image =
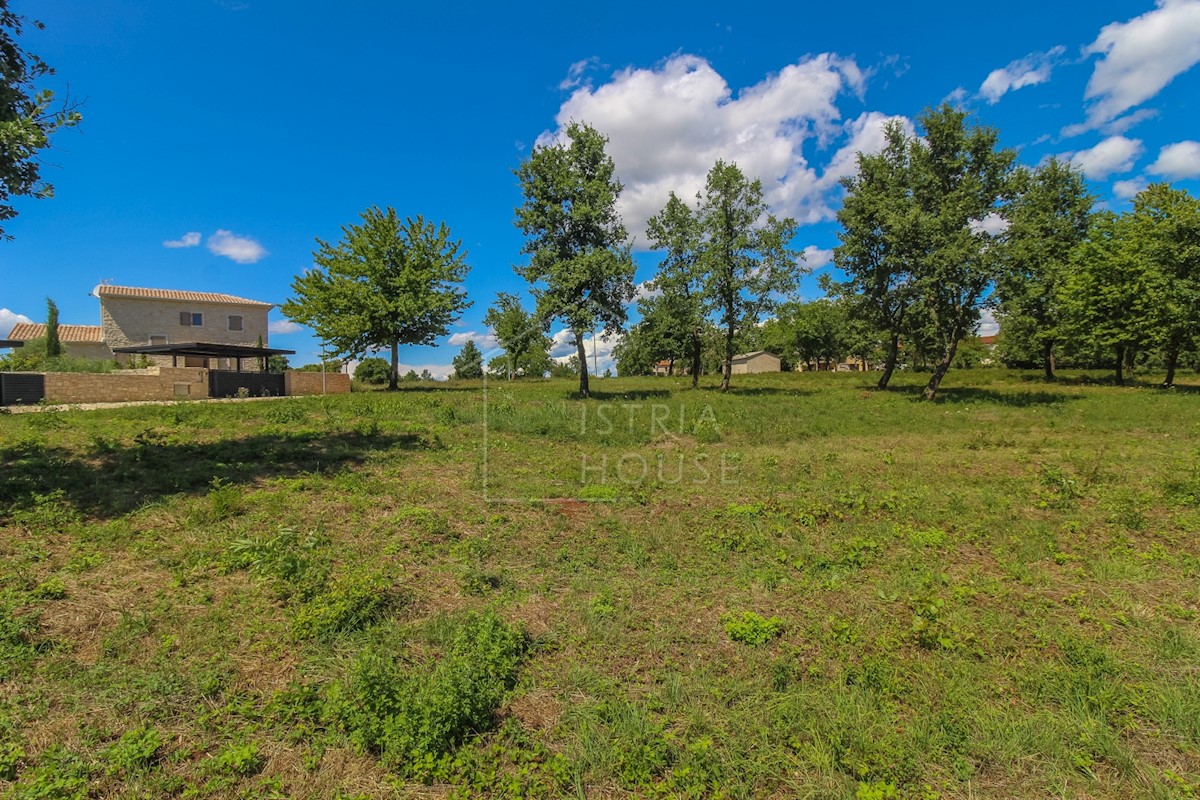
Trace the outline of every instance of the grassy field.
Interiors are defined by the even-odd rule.
[[[0,415],[0,793],[13,797],[456,797],[1193,798],[1200,796],[1200,401],[1196,388],[1113,387],[1078,376],[1050,386],[1016,372],[952,372],[940,403],[918,403],[922,376],[899,374],[895,391],[872,391],[870,376],[793,374],[739,377],[727,396],[674,379],[600,379],[592,401],[571,400],[572,382],[449,384],[327,398]]]

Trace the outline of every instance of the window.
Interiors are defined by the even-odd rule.
[[[154,345],[164,345],[168,343],[167,336],[163,335],[149,335],[149,344],[153,346]]]
[[[228,331],[243,331],[243,316],[239,315],[230,315],[228,319]]]
[[[203,317],[202,313],[196,312],[180,312],[180,322],[181,326],[199,327],[203,325]]]

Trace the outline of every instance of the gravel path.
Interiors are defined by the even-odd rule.
[[[86,411],[139,406],[169,406],[187,403],[233,403],[280,400],[292,399],[287,397],[251,397],[247,398],[220,398],[200,400],[177,401],[173,400],[153,401],[133,401],[98,403],[63,404],[53,405],[23,405],[5,406],[0,409],[0,413],[11,413],[15,414],[47,412],[52,411]]]

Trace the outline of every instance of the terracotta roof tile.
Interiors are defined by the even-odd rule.
[[[103,342],[101,326],[59,324],[58,329],[60,341],[67,343],[76,342]],[[13,327],[7,338],[17,340],[26,341],[46,336],[46,325],[36,323],[19,323]]]
[[[166,300],[206,303],[245,305],[269,308],[274,304],[218,293],[117,286],[102,284],[95,288],[94,293],[98,298],[111,297]]]

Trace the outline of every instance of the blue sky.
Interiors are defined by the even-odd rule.
[[[47,294],[59,304],[63,323],[98,324],[98,302],[88,294],[97,283],[218,291],[274,302],[286,300],[294,274],[310,265],[314,237],[332,239],[365,208],[376,204],[446,222],[469,250],[471,308],[439,348],[405,348],[403,363],[440,372],[468,336],[486,337],[481,319],[496,293],[526,288],[512,270],[523,242],[511,222],[521,193],[511,170],[572,117],[605,131],[626,189],[621,208],[633,234],[672,190],[692,195],[715,158],[731,159],[763,181],[774,209],[804,223],[796,242],[820,274],[836,241],[837,178],[853,167],[853,152],[875,146],[887,118],[911,118],[947,97],[971,109],[1030,165],[1052,154],[1068,154],[1085,170],[1101,200],[1119,209],[1146,180],[1168,179],[1197,194],[1200,175],[1200,0],[1073,3],[1015,0],[999,6],[942,2],[796,4],[784,12],[732,3],[632,4],[415,5],[383,2],[308,3],[297,0],[12,0],[13,9],[46,23],[22,42],[59,70],[51,86],[85,102],[81,128],[59,134],[44,174],[56,187],[55,199],[18,203],[21,215],[7,226],[15,240],[0,243],[0,329],[19,315],[41,321]],[[315,361],[316,340],[277,324],[270,344],[298,350],[294,363]],[[639,280],[651,277],[656,258],[639,252]],[[803,294],[816,295],[815,278],[807,278]]]

